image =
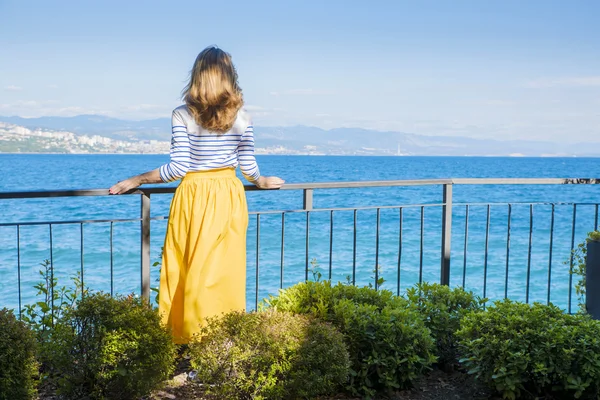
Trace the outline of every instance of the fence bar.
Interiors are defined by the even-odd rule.
[[[485,299],[487,292],[487,286],[488,264],[489,241],[490,221],[490,205],[488,205],[487,208],[486,230],[485,239],[485,244],[484,265],[484,269],[483,292],[483,296]]]
[[[142,298],[149,302],[150,300],[150,220],[150,195],[143,192],[141,194],[141,212],[140,210],[141,226],[141,284]]]
[[[332,279],[333,251],[333,240],[334,218],[334,213],[333,209],[330,213],[330,226],[329,257],[329,268],[328,279],[330,280]]]
[[[452,190],[453,188],[451,184],[445,184],[443,187],[443,196],[442,217],[442,242],[441,247],[442,251],[441,258],[441,285],[450,285],[450,272],[451,250],[452,222],[452,212],[453,208],[452,203],[453,200],[452,195]],[[421,236],[421,242],[423,239]],[[422,259],[422,253],[421,255],[421,261]]]
[[[284,261],[285,239],[285,213],[282,213],[282,218],[281,225],[282,223],[281,238],[281,251],[280,272],[280,289],[284,288],[283,287],[284,277]]]
[[[19,319],[20,321],[22,318],[22,304],[21,281],[21,267],[20,244],[20,227],[18,224],[16,228],[17,242],[17,253],[18,285],[18,289]]]
[[[466,280],[467,258],[468,243],[469,225],[469,212],[470,208],[468,204],[465,207],[465,234],[463,256],[464,256],[463,265],[462,284],[462,288],[464,289],[466,285]]]
[[[574,264],[574,256],[575,240],[576,222],[577,208],[577,204],[574,204],[573,207],[572,228],[571,243],[571,250],[569,276],[568,305],[568,311],[570,315],[572,308],[572,280],[573,276],[572,276]]]
[[[595,206],[595,220],[594,231],[598,231],[599,217],[599,206],[597,203]]]
[[[110,290],[111,298],[114,294],[114,270],[113,249],[113,222],[111,222],[110,225]]]
[[[377,209],[376,226],[376,248],[375,269],[375,290],[378,290],[379,272],[379,258],[380,236],[380,213],[381,213],[380,209]]]
[[[85,292],[84,287],[84,232],[83,223],[81,223],[80,226],[80,276],[82,292],[81,295],[83,300],[84,292]]]
[[[555,206],[556,205],[552,204],[551,209],[551,219],[550,230],[549,253],[548,275],[547,298],[547,304],[551,303],[550,302],[551,282],[552,263],[553,255],[554,226],[555,224]]]
[[[531,270],[531,252],[532,248],[533,228],[533,205],[530,205],[529,210],[530,217],[529,220],[529,231],[528,254],[527,265],[526,288],[526,303],[529,303],[530,282]]]
[[[306,245],[305,252],[305,281],[308,281],[309,261],[309,251],[310,241],[309,237],[310,233],[310,211],[306,211],[306,230],[305,247]]]
[[[511,229],[511,223],[512,205],[508,204],[507,230],[507,235],[506,256],[505,279],[505,287],[504,298],[506,299],[508,296],[508,283],[509,271],[510,251]]]
[[[53,286],[54,279],[54,275],[53,252],[53,241],[52,224],[49,224],[49,229],[50,261],[50,290],[51,308],[52,312],[51,313],[51,325],[54,326],[54,284]]]
[[[255,273],[255,310],[258,310],[259,292],[259,267],[260,245],[260,214],[256,214],[256,249],[255,266],[256,264]]]
[[[353,256],[352,277],[352,284],[355,285],[356,283],[356,266],[357,244],[357,210],[354,210],[353,231]]]
[[[422,282],[423,271],[424,249],[424,207],[421,207],[420,222],[420,255],[419,280],[419,284],[423,283]]]
[[[378,205],[359,207],[358,206],[352,207],[334,207],[314,208],[310,211],[317,211],[321,212],[330,211],[340,212],[357,210],[362,211],[374,210],[379,209],[383,210],[388,209],[398,209],[399,207],[408,208],[419,208],[422,206],[428,208],[440,208],[440,203],[419,203],[417,204],[409,204],[401,205],[399,204],[383,206],[376,206]],[[249,211],[249,215],[254,215],[259,212],[263,215],[275,214],[279,215],[283,212],[288,214],[293,213],[301,213],[303,214],[307,211],[302,208],[297,209],[287,209],[263,211]],[[75,220],[77,221],[68,221],[68,223],[78,223],[83,222],[88,223],[99,222],[95,220],[87,221]],[[161,220],[168,219],[168,216],[163,216],[159,217],[153,217],[152,220]],[[16,226],[15,222],[10,224],[0,224],[0,227],[5,226]],[[23,222],[22,225],[32,224],[36,225],[40,223],[29,223]],[[56,224],[62,223],[62,221],[52,222]],[[481,205],[477,203],[469,203],[472,205]],[[495,204],[493,203],[485,203],[482,205]],[[126,220],[125,220],[122,222],[131,222]],[[135,219],[132,221],[136,221],[140,219]],[[539,203],[542,204],[550,204],[548,203]],[[50,223],[46,221],[42,223]]]
[[[398,255],[398,259],[397,282],[397,296],[401,295],[400,294],[401,276],[401,268],[402,248],[402,244],[403,234],[402,236],[403,228],[402,226],[403,222],[403,208],[399,208],[399,238]]]

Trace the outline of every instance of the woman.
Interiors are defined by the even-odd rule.
[[[165,323],[170,326],[176,343],[185,344],[199,331],[206,318],[235,310],[245,310],[246,268],[246,235],[248,223],[248,214],[244,188],[240,180],[236,178],[235,169],[239,165],[245,178],[262,189],[279,189],[285,182],[278,177],[261,177],[254,155],[253,127],[249,117],[242,109],[243,101],[242,93],[237,81],[237,73],[229,54],[216,47],[208,47],[199,54],[192,69],[190,80],[183,93],[185,104],[173,110],[170,162],[156,169],[120,182],[109,189],[110,194],[123,194],[143,184],[170,182],[183,178],[172,199],[163,254],[160,282],[159,310]]]

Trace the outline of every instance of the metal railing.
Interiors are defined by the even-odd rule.
[[[470,212],[476,207],[482,207],[486,210],[484,259],[483,264],[483,296],[487,296],[491,210],[507,207],[504,297],[509,297],[509,265],[511,258],[512,213],[515,205],[529,205],[528,250],[526,268],[525,301],[529,302],[532,265],[532,250],[534,230],[534,206],[551,206],[547,290],[547,302],[550,302],[556,206],[572,206],[572,220],[570,236],[570,251],[575,247],[577,216],[578,207],[594,207],[595,215],[589,230],[598,230],[598,202],[571,202],[567,203],[547,201],[523,203],[516,202],[500,203],[453,203],[453,190],[454,186],[493,185],[595,185],[600,184],[600,179],[563,179],[555,178],[527,179],[444,179],[286,184],[280,190],[286,191],[302,191],[303,207],[285,210],[251,211],[251,215],[255,216],[256,240],[254,287],[254,305],[258,307],[261,276],[260,270],[261,216],[281,215],[280,272],[279,287],[284,287],[284,270],[286,242],[286,218],[295,213],[303,213],[305,217],[304,268],[304,279],[309,279],[311,235],[311,216],[317,213],[329,213],[328,268],[327,278],[331,279],[333,274],[334,244],[334,218],[338,213],[352,212],[352,273],[349,280],[355,285],[357,278],[357,236],[359,232],[357,218],[359,211],[371,210],[376,212],[375,235],[374,283],[376,288],[379,280],[381,213],[398,209],[397,279],[395,292],[400,294],[402,261],[406,251],[403,247],[407,238],[403,228],[405,210],[418,210],[420,222],[419,232],[418,281],[423,281],[425,219],[426,209],[441,208],[441,219],[439,266],[439,283],[449,286],[451,279],[452,237],[460,227],[453,226],[453,213],[464,213],[464,232],[462,276],[461,285],[465,288],[469,247]],[[0,227],[16,227],[18,290],[18,308],[22,309],[21,266],[21,229],[25,226],[49,226],[51,271],[53,271],[53,227],[59,225],[79,225],[81,254],[80,261],[81,280],[84,280],[84,224],[107,223],[110,227],[110,290],[113,294],[113,224],[125,222],[140,222],[140,279],[141,295],[149,300],[151,291],[151,220],[165,220],[166,216],[151,217],[151,196],[174,193],[175,187],[150,187],[139,189],[129,194],[140,196],[140,217],[120,219],[84,219],[20,222],[1,222]],[[398,188],[411,186],[428,187],[442,187],[441,202],[422,204],[385,205],[357,207],[314,207],[314,191],[335,189]],[[108,196],[108,189],[74,190],[0,193],[0,200],[93,196]],[[567,310],[572,311],[573,277],[569,274]],[[250,192],[257,191],[255,187],[247,186],[246,190]],[[570,261],[570,271],[573,267],[572,255]]]

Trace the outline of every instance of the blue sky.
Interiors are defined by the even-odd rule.
[[[231,53],[237,66],[247,106],[257,126],[306,124],[327,128],[348,126],[433,135],[455,135],[488,138],[581,141],[600,141],[600,0],[507,0],[367,1],[310,0],[298,1],[80,1],[0,0],[0,114],[22,116],[100,114],[129,119],[143,119],[170,116],[170,110],[180,104],[179,95],[198,51],[213,43]]]

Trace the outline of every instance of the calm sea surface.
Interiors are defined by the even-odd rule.
[[[600,185],[487,186],[455,186],[454,191],[451,285],[463,285],[481,295],[487,279],[486,296],[493,299],[504,297],[505,291],[511,299],[524,300],[527,292],[527,270],[530,266],[529,297],[531,301],[546,301],[550,287],[550,301],[567,308],[569,296],[569,261],[573,223],[573,202],[577,203],[574,243],[580,242],[598,224],[595,204],[600,202]],[[280,175],[289,183],[343,181],[421,179],[428,178],[600,177],[600,159],[564,158],[324,157],[266,156],[257,158],[263,175]],[[385,282],[383,288],[402,292],[419,280],[421,263],[423,280],[440,281],[441,208],[410,206],[441,203],[442,187],[428,187],[322,190],[315,191],[315,208],[346,208],[370,206],[403,206],[401,225],[399,208],[381,209],[378,264]],[[39,280],[39,263],[51,258],[61,284],[68,284],[68,277],[84,266],[84,282],[95,290],[110,291],[111,261],[110,223],[52,224],[52,247],[48,225],[21,225],[17,252],[17,227],[0,225],[0,306],[18,307],[18,266],[20,262],[22,305],[36,299],[32,286]],[[119,180],[157,167],[168,160],[168,156],[154,155],[0,155],[0,191],[22,191],[107,188]],[[248,235],[248,308],[254,308],[258,258],[259,299],[304,279],[306,260],[306,213],[287,213],[285,219],[284,257],[282,262],[282,218],[280,213],[261,214],[258,257],[256,216],[252,215]],[[371,283],[377,256],[376,248],[377,210],[357,211],[356,251],[354,245],[354,211],[335,211],[333,219],[333,245],[330,258],[330,211],[311,212],[309,226],[308,260],[315,260],[325,278],[331,273],[333,280],[346,280],[354,271],[357,284]],[[140,218],[139,196],[95,197],[18,200],[0,200],[0,224],[31,222],[78,221]],[[140,292],[140,252],[139,221],[113,223],[113,287],[116,293]],[[302,209],[302,191],[248,193],[250,212]],[[167,221],[152,220],[151,261],[158,261]],[[171,195],[152,195],[152,217],[167,216]],[[509,254],[507,258],[508,203],[512,204]],[[550,247],[552,204],[556,202],[551,260]],[[469,208],[468,233],[465,241],[466,202],[473,204]],[[152,286],[157,285],[158,268],[152,269]],[[530,257],[530,205],[533,201],[533,210]],[[486,239],[488,203],[490,205],[489,234]],[[578,306],[574,291],[571,305]]]

